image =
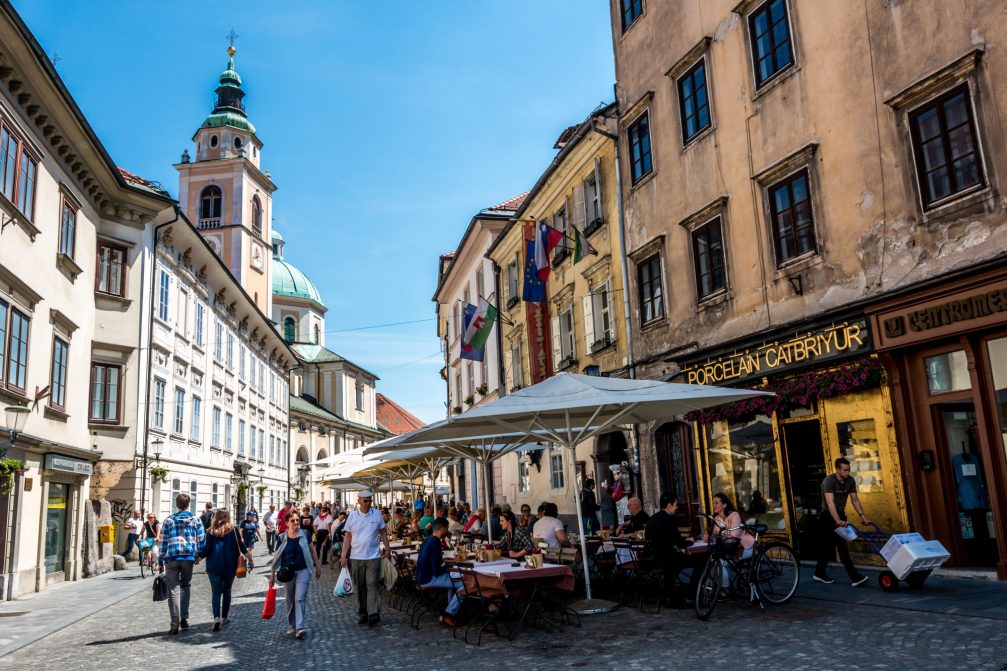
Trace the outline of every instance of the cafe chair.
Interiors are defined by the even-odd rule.
[[[464,640],[468,644],[470,633],[475,629],[475,645],[481,645],[482,634],[490,627],[499,638],[499,619],[504,609],[507,596],[501,589],[484,585],[479,580],[479,575],[474,569],[472,564],[456,564],[452,576],[452,582],[456,584],[456,590],[462,601],[462,608],[455,620],[456,624],[453,630],[453,637],[457,637],[458,628],[465,627]]]
[[[430,612],[439,613],[443,611],[448,602],[447,588],[439,587],[422,586],[417,584],[415,588],[417,595],[416,604],[410,611],[410,624],[414,630],[418,630],[421,619],[425,614]]]

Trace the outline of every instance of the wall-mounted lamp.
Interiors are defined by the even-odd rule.
[[[802,277],[799,273],[795,275],[789,276],[788,275],[787,280],[795,294],[802,297],[804,292],[803,287],[803,282]]]

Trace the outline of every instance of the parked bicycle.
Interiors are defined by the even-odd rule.
[[[155,571],[155,566],[153,546],[155,541],[153,538],[142,538],[137,543],[139,550],[139,561],[141,577],[144,578],[148,575],[154,575]]]
[[[800,577],[799,566],[793,548],[783,541],[760,542],[760,537],[769,528],[764,524],[744,524],[730,529],[712,516],[703,514],[700,518],[705,518],[714,524],[716,533],[710,534],[710,551],[699,582],[695,602],[696,615],[702,620],[708,619],[713,612],[722,591],[744,596],[764,609],[766,603],[783,604],[790,600],[797,590]],[[745,531],[754,536],[756,543],[751,557],[739,560],[741,538],[729,535],[738,531]]]

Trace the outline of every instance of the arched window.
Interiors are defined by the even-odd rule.
[[[200,201],[200,224],[207,220],[214,220],[219,225],[222,214],[222,190],[214,184],[203,189]]]
[[[291,317],[284,318],[284,339],[288,342],[295,342],[296,331],[295,320]]]
[[[262,219],[263,213],[261,203],[257,196],[254,196],[252,200],[252,230],[255,235],[261,238],[262,236]]]
[[[319,325],[315,324],[314,327],[314,344],[320,344],[320,329]]]
[[[356,411],[364,411],[364,397],[365,387],[363,379],[358,377],[355,385],[356,399]]]

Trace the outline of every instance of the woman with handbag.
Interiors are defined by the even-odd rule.
[[[231,521],[228,509],[220,509],[213,516],[209,531],[206,536],[206,544],[199,556],[207,560],[206,568],[212,591],[213,631],[219,631],[222,624],[227,624],[231,598],[231,590],[235,577],[244,577],[247,571],[245,564],[250,554],[238,535],[237,529]]]
[[[307,532],[299,528],[300,514],[295,510],[291,510],[287,515],[287,530],[278,540],[279,544],[274,554],[269,584],[271,588],[277,580],[284,584],[288,624],[287,635],[294,634],[297,639],[305,639],[306,600],[312,572],[318,580],[321,576],[321,569],[316,552]]]

